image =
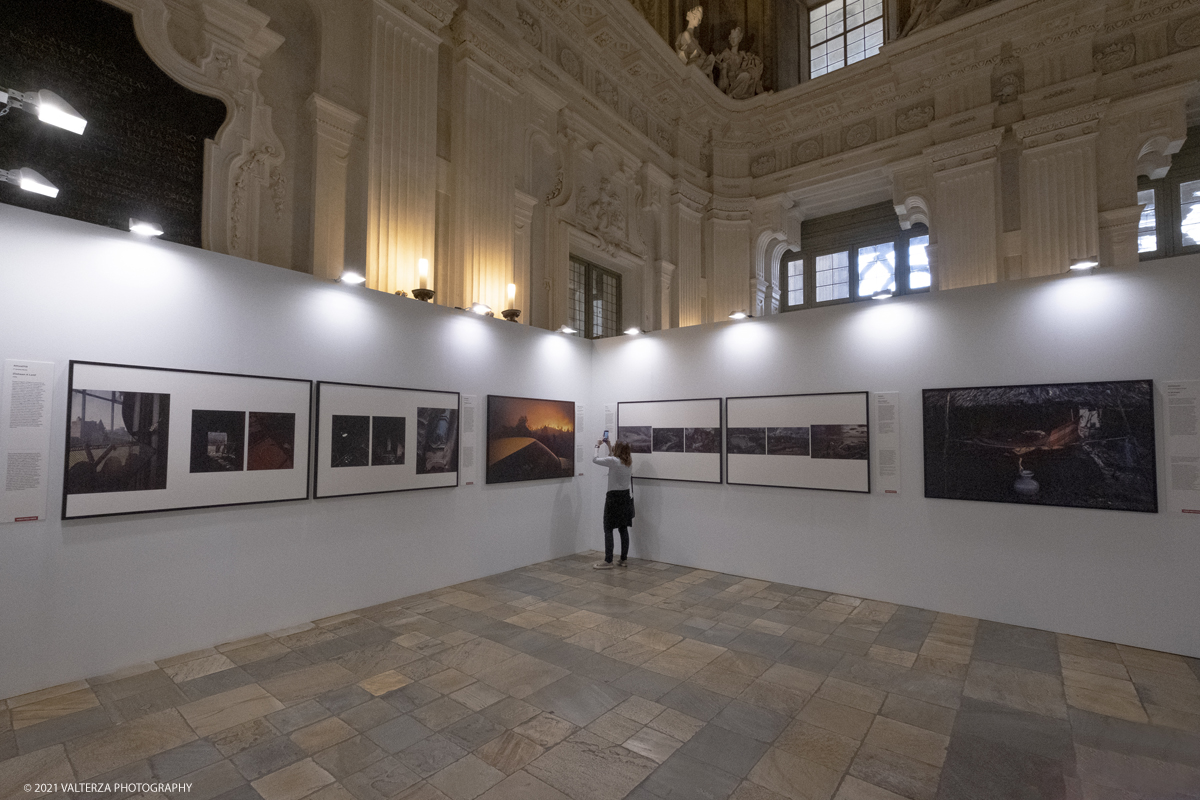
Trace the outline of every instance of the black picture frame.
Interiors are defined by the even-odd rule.
[[[576,402],[570,401],[501,395],[488,395],[486,414],[485,484],[498,484],[533,481],[570,479],[575,477],[575,446],[578,434],[575,428]],[[515,404],[525,404],[528,413],[536,413],[539,407],[533,404],[551,404],[558,407],[553,415],[563,419],[570,424],[570,444],[557,435],[546,432],[546,425],[529,429],[527,418],[524,427],[529,436],[499,435],[517,432],[510,417],[521,408],[502,408],[511,401]],[[559,460],[558,471],[553,466],[550,456]],[[521,448],[519,439],[532,439]],[[550,409],[542,409],[549,417]],[[506,424],[500,425],[502,416]],[[501,440],[508,440],[502,446]],[[562,462],[569,462],[569,468]],[[529,477],[515,477],[522,474]]]
[[[869,401],[870,393],[866,391],[803,393],[725,397],[726,423],[726,437],[724,455],[726,481],[727,485],[737,485],[817,491],[831,491],[856,494],[870,494],[872,490],[872,475],[871,464],[872,450]],[[736,456],[747,455],[754,458],[773,459],[807,458],[811,462],[827,460],[816,454],[811,437],[807,455],[772,455],[768,434],[771,429],[808,427],[812,438],[814,427],[863,427],[862,442],[847,442],[849,452],[856,453],[861,449],[865,455],[861,458],[851,455],[827,456],[828,460],[851,460],[864,462],[863,488],[843,488],[827,485],[812,485],[795,482],[766,482],[734,480],[734,468],[729,463],[729,432],[748,426],[735,425],[737,410],[734,406],[740,401],[768,400],[779,401],[808,398],[833,398],[838,397],[861,398],[861,422],[840,422],[827,416],[796,419],[780,419],[776,425],[749,426],[756,430],[761,427],[764,439],[762,454],[731,454]],[[850,415],[842,418],[849,421]],[[762,461],[764,465],[772,462]]]
[[[461,485],[461,395],[458,391],[420,389],[416,388],[332,381],[317,381],[315,406],[314,463],[313,495],[316,500],[367,495],[455,488]],[[416,485],[358,491],[328,491],[328,486],[332,482],[327,474],[323,493],[321,477],[326,472],[322,468],[322,460],[331,454],[330,450],[322,447],[324,411],[328,411],[329,400],[325,398],[324,387],[334,387],[405,393],[416,395],[436,395],[453,396],[455,417],[454,425],[453,464],[455,469],[429,474],[454,475],[453,483],[430,485]],[[404,465],[402,470],[396,470],[396,465],[379,466],[369,463],[354,469],[365,470],[385,469],[392,473],[393,478],[407,476],[411,465],[414,474],[425,474],[416,472],[416,460],[419,456],[418,448],[414,448],[413,463]],[[417,405],[410,424],[414,434],[418,433],[417,413],[424,407]],[[372,442],[369,435],[367,441],[369,459]],[[377,416],[392,417],[391,413]]]
[[[307,500],[311,478],[311,426],[313,407],[312,380],[81,360],[69,360],[61,512],[63,521]],[[240,468],[231,472],[192,472],[192,456],[194,415],[215,407],[246,414],[295,414],[289,467],[270,469],[249,469],[243,446]],[[297,402],[303,396],[303,405],[285,407],[276,399],[240,403],[248,408],[224,409],[219,388],[178,388],[181,380],[186,387],[195,376],[228,381],[252,381],[295,385]],[[245,480],[263,485],[285,471],[290,479],[286,493],[280,488],[273,497],[227,501],[162,503],[169,495],[147,495],[162,490],[185,498],[210,494],[237,494],[228,487],[203,484],[217,475],[245,475]],[[104,389],[75,386],[81,371],[132,370],[138,375],[189,376],[175,379],[161,377],[158,382],[169,391],[129,392],[116,386],[122,379],[113,375],[114,386]],[[79,392],[82,410],[88,395],[100,400],[98,393],[107,392],[113,425],[85,432],[86,414],[81,412],[78,433],[73,433],[75,393]],[[109,500],[118,510],[72,511],[71,497],[118,495],[129,498],[128,508]],[[157,419],[146,417],[123,399],[126,394],[139,395],[139,401],[149,395],[175,397]],[[103,473],[122,471],[155,474],[149,484]],[[115,422],[117,395],[122,395],[122,428],[119,437]],[[83,461],[72,462],[72,451],[82,451],[92,470],[78,470]],[[122,449],[127,455],[119,468],[110,471],[107,466]],[[91,437],[106,445],[98,459],[91,451]],[[129,430],[130,419],[139,415],[138,429]],[[97,501],[79,500],[76,505],[103,505]],[[171,454],[182,447],[185,457]],[[136,446],[138,462],[133,467]],[[160,457],[164,464],[152,463]],[[155,451],[143,456],[142,450]],[[77,439],[81,447],[72,447]]]
[[[664,400],[621,401],[617,402],[617,428],[615,440],[620,438],[622,408],[627,406],[631,412],[635,406],[666,405],[681,403],[716,403],[717,452],[687,453],[686,438],[683,451],[671,455],[693,455],[702,456],[715,455],[717,463],[717,476],[715,480],[695,478],[640,474],[638,470],[639,460],[649,456],[653,459],[653,430],[655,426],[644,426],[640,420],[634,424],[624,427],[651,427],[651,453],[634,453],[634,478],[641,480],[650,480],[712,484],[720,484],[724,482],[725,466],[723,455],[723,448],[725,424],[725,408],[721,397],[704,397],[702,398],[679,398]],[[680,424],[672,424],[668,426],[657,426],[661,429],[693,429],[699,427],[707,429],[714,426],[687,426]]]

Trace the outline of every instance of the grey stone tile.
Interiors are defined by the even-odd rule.
[[[156,779],[147,760],[140,760],[99,776],[89,781],[100,786],[105,786],[111,784],[126,784],[149,783]],[[74,793],[70,795],[71,800],[123,800],[136,794],[136,789],[129,791],[121,791],[90,793]]]
[[[789,649],[776,659],[781,663],[790,666],[821,674],[827,674],[837,666],[845,654],[838,651],[828,650],[810,643],[797,641],[793,643]]]
[[[360,648],[383,643],[389,641],[396,635],[388,629],[373,625],[343,636],[344,638],[356,648]]]
[[[396,753],[396,758],[407,767],[420,777],[425,778],[437,772],[466,755],[468,751],[439,734],[434,734]]]
[[[1010,800],[1014,798],[1067,798],[1063,764],[1043,757],[999,745],[994,742],[967,735],[956,735],[952,740],[942,771],[936,800]]]
[[[1123,720],[1070,707],[1069,716],[1075,743],[1094,749],[1131,756],[1148,758],[1182,764],[1200,769],[1200,735],[1193,734],[1168,728]]]
[[[987,620],[980,620],[976,630],[976,647],[982,642],[1011,648],[1016,647],[1038,649],[1058,653],[1057,636],[1052,632],[994,622]]]
[[[115,711],[122,721],[128,721],[147,715],[185,704],[190,700],[176,685],[158,687],[151,690],[117,700],[112,704]]]
[[[110,704],[124,698],[161,688],[175,686],[174,681],[163,671],[155,669],[132,676],[93,687],[93,691],[101,703]]]
[[[306,758],[308,754],[286,736],[280,736],[232,756],[230,760],[247,781],[252,781]]]
[[[360,732],[372,729],[399,716],[401,712],[392,705],[378,698],[374,698],[370,701],[354,707],[339,715],[342,720]]]
[[[741,778],[745,777],[768,749],[768,744],[739,732],[735,732],[714,724],[707,724],[679,749],[678,753],[703,763],[710,764],[723,771]]]
[[[316,698],[316,701],[334,715],[339,715],[350,709],[363,704],[373,699],[373,695],[357,684],[351,685],[332,690]]]
[[[972,659],[985,661],[998,664],[1018,667],[1046,673],[1061,678],[1061,668],[1057,651],[1044,649],[1016,646],[995,640],[981,640],[977,639],[971,654]]]
[[[217,796],[212,800],[262,800],[261,796],[253,787],[248,784],[243,784]]]
[[[440,732],[443,736],[468,751],[472,751],[495,738],[504,732],[505,728],[479,714],[475,713],[448,726]]]
[[[252,677],[255,681],[260,682],[310,666],[312,662],[297,653],[290,651],[287,653],[242,665],[241,669]]]
[[[755,654],[769,659],[776,660],[786,651],[790,649],[795,643],[790,639],[756,631],[746,630],[731,640],[726,646],[730,649]]]
[[[532,655],[559,642],[558,638],[533,630],[525,630],[503,640],[496,639],[498,642],[521,652]]]
[[[221,760],[223,756],[213,744],[204,740],[196,740],[151,757],[148,761],[149,769],[154,777],[162,781],[171,781],[178,777],[195,771]]]
[[[9,731],[0,734],[0,761],[2,761],[16,757],[18,754],[17,740],[14,732]]]
[[[699,761],[677,751],[647,778],[639,788],[654,797],[673,800],[726,800],[738,787],[740,779],[708,763]]]
[[[831,676],[879,690],[901,694],[909,697],[949,708],[958,708],[964,686],[962,680],[906,668],[853,655],[845,654],[837,667],[830,672]]]
[[[829,636],[822,644],[821,646],[827,649],[863,656],[870,650],[871,643],[834,634]]]
[[[878,747],[863,745],[856,755],[848,774],[912,800],[934,800],[938,789],[939,769]]]
[[[1074,754],[1071,725],[1068,721],[969,698],[964,698],[958,710],[952,736],[952,743],[960,736],[968,736],[1016,751],[1033,754],[1052,761],[1073,762]]]
[[[361,771],[341,780],[342,785],[358,800],[391,800],[410,787],[419,782],[420,778],[396,758],[388,757],[372,764]]]
[[[575,675],[568,675],[541,689],[525,699],[530,704],[551,712],[581,727],[585,726],[627,698],[629,694],[619,688]]]
[[[573,673],[604,683],[611,683],[619,679],[634,669],[632,665],[604,655],[594,653],[572,669]]]
[[[220,672],[214,673],[179,684],[179,689],[192,701],[198,700],[253,683],[257,680],[241,667],[234,667]]]
[[[308,700],[293,706],[267,715],[266,720],[281,733],[286,734],[330,716],[330,712],[314,700]]]
[[[651,700],[656,700],[679,685],[682,681],[676,678],[664,675],[640,668],[635,668],[617,680],[612,683],[615,687]]]
[[[552,748],[524,768],[528,773],[573,798],[587,798],[591,800],[621,800],[658,766],[652,760],[610,743],[585,731],[581,731]]]
[[[179,778],[175,783],[190,784],[190,790],[168,795],[174,800],[210,800],[247,784],[244,779],[229,761],[221,761]]]
[[[728,646],[730,642],[743,633],[743,629],[724,623],[717,622],[717,624],[705,631],[695,638],[703,642],[720,646]]]
[[[257,718],[210,735],[207,739],[212,743],[223,756],[229,757],[275,738],[281,733],[263,718]]]
[[[768,744],[774,741],[783,731],[789,721],[788,716],[774,711],[737,700],[733,700],[713,718],[712,723],[732,731]]]
[[[440,693],[422,684],[414,682],[404,687],[384,695],[380,698],[403,713],[407,713],[415,709],[437,700],[441,697]]]
[[[314,663],[327,661],[335,657],[357,649],[354,643],[342,637],[335,638],[295,649],[294,651]]]
[[[658,699],[658,702],[694,718],[704,721],[712,720],[730,702],[730,698],[708,690],[688,682],[684,682]]]
[[[367,731],[365,735],[385,751],[393,754],[399,752],[432,735],[433,731],[412,717],[405,715],[388,721],[373,729]]]
[[[312,760],[336,778],[341,779],[362,770],[371,764],[384,758],[387,754],[368,738],[360,735],[347,740],[314,755]]]
[[[114,722],[109,713],[103,706],[97,706],[92,708],[20,729],[15,731],[18,748],[23,755],[55,744],[59,744],[84,735],[98,732],[113,726]]]

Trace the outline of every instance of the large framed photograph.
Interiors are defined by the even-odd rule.
[[[1154,513],[1158,510],[1153,385],[1149,380],[923,390],[925,497],[1131,511]]]
[[[575,402],[489,395],[487,411],[487,457],[486,480],[488,484],[573,477],[574,472],[575,436]]]
[[[721,398],[683,400],[618,402],[616,439],[629,443],[632,451],[634,477],[651,479],[718,483],[722,482],[721,441]]]
[[[836,393],[726,398],[726,453],[728,484],[814,489],[865,493],[870,492],[870,443],[867,392]]]
[[[458,392],[443,392],[326,382],[317,383],[317,416],[315,497],[321,498],[458,486],[458,470],[460,398]]]
[[[63,519],[306,499],[308,495],[309,441],[312,381],[71,361],[64,474]]]

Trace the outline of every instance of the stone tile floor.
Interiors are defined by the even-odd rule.
[[[663,563],[633,561],[628,569],[593,571],[594,553],[584,553],[0,702],[0,798],[24,798],[26,782],[189,782],[193,789],[170,800],[476,800],[713,800],[896,800],[1178,800],[1200,797],[1200,660]]]

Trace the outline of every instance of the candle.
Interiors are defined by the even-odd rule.
[[[507,289],[508,302],[510,308],[514,307],[515,303],[516,289],[516,285],[513,283],[509,283]]]
[[[428,271],[428,260],[424,258],[418,259],[419,288],[423,289],[427,289]]]

